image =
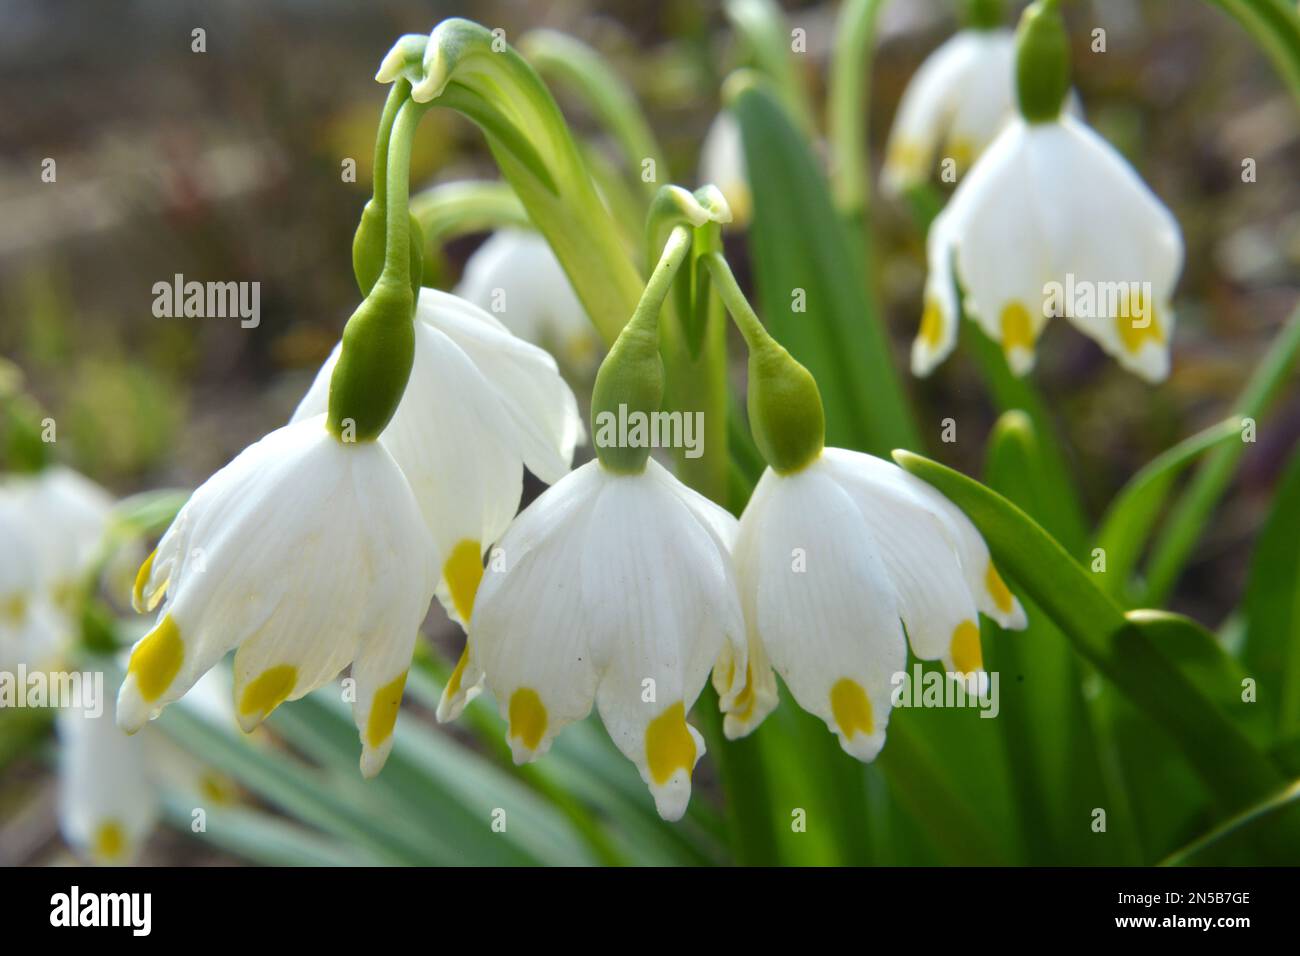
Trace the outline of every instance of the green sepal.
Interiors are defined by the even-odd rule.
[[[413,365],[415,332],[412,320],[415,302],[409,283],[381,277],[350,318],[344,328],[339,358],[331,377],[327,427],[335,437],[344,442],[375,440],[385,428],[398,407]]]
[[[1016,71],[1017,93],[1021,115],[1030,123],[1048,122],[1057,119],[1070,85],[1070,54],[1068,38],[1057,0],[1039,0],[1026,9],[1021,18],[1017,34]]]

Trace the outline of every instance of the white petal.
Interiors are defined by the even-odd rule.
[[[960,509],[927,483],[888,461],[840,449],[827,449],[824,456],[840,476],[855,473],[872,475],[872,486],[902,507],[909,507],[909,514],[914,522],[921,512],[927,513],[941,528],[950,549],[957,555],[966,585],[979,611],[1007,629],[1023,629],[1026,625],[1025,613],[1018,600],[1008,589],[993,563],[987,546],[977,528]]]
[[[946,209],[933,220],[927,238],[928,272],[924,295],[923,310],[920,326],[912,346],[911,361],[913,374],[923,378],[952,353],[957,343],[960,312],[953,268],[953,247],[950,216]]]
[[[829,471],[857,505],[878,547],[887,572],[899,597],[900,609],[914,654],[922,660],[942,660],[949,670],[972,671],[981,669],[977,599],[969,587],[952,533],[943,519],[931,510],[899,477],[906,473],[894,464],[861,453],[828,448],[822,455]]]
[[[1022,375],[1033,366],[1035,341],[1047,321],[1043,306],[1046,285],[1055,275],[1053,249],[1049,227],[1050,210],[1043,209],[1030,182],[1036,172],[1029,144],[1033,132],[1019,117],[1006,126],[957,189],[949,205],[949,239],[955,251],[957,275],[965,290],[965,310],[1003,350],[1013,371]]]
[[[851,498],[839,487],[821,460],[794,475],[777,477],[768,494],[747,509],[741,520],[743,539],[747,525],[754,524],[756,555],[748,567],[741,566],[743,591],[754,596],[756,628],[773,665],[801,706],[826,721],[847,752],[863,760],[872,760],[883,745],[890,707],[891,678],[905,667],[906,652],[897,599],[869,528]]]
[[[1065,294],[1066,316],[1128,369],[1153,382],[1166,378],[1175,319],[1170,303],[1183,262],[1183,242],[1177,221],[1120,154],[1086,125],[1069,117],[1034,129],[1031,143],[1037,199],[1052,226],[1052,243],[1056,253],[1056,280],[1064,287],[1072,280],[1075,295]],[[1079,296],[1081,290],[1091,291],[1090,301]],[[1131,292],[1141,295],[1140,302],[1131,302]],[[1141,314],[1149,304],[1155,314]]]
[[[551,484],[569,470],[575,446],[586,438],[574,395],[559,374],[554,360],[547,352],[516,337],[488,313],[455,296],[427,288],[422,289],[416,317],[444,333],[470,357],[494,390],[514,425],[511,445],[521,453],[526,467],[546,483]]]

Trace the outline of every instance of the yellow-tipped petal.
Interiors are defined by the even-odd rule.
[[[653,782],[661,786],[667,783],[678,769],[684,769],[689,777],[693,769],[697,754],[695,742],[686,724],[684,703],[679,701],[668,708],[648,725],[645,735],[647,762]]]
[[[858,732],[870,736],[873,731],[872,711],[870,701],[861,685],[849,678],[842,678],[831,688],[830,697],[832,713],[841,733],[847,738],[851,738]]]
[[[484,572],[482,561],[480,542],[465,538],[456,544],[444,565],[443,574],[450,590],[453,604],[462,621],[467,622],[471,619],[476,594]]]
[[[132,653],[128,665],[128,674],[134,675],[140,697],[147,702],[155,701],[167,690],[179,671],[184,659],[185,650],[178,627],[170,614],[166,614],[153,630],[141,640]]]
[[[983,668],[979,626],[974,621],[968,620],[961,622],[954,630],[950,647],[954,670],[959,673],[975,673]]]
[[[520,688],[512,694],[509,704],[509,736],[518,738],[528,750],[535,750],[545,734],[548,719],[546,709],[536,691],[529,688]]]

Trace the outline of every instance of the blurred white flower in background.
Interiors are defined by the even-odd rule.
[[[134,862],[161,818],[161,792],[164,787],[195,802],[196,806],[231,803],[237,792],[233,784],[152,728],[130,737],[119,729],[108,709],[94,717],[83,708],[65,707],[56,715],[59,747],[59,824],[65,840],[82,859],[101,865],[125,865]],[[183,704],[213,723],[234,726],[229,679],[223,670],[215,669],[202,676]]]
[[[882,188],[892,195],[930,180],[938,155],[953,159],[958,173],[964,173],[994,138],[1005,122],[1015,114],[1015,32],[1009,28],[984,29],[967,28],[955,34],[930,54],[909,82],[897,109],[889,137],[882,172]]]
[[[699,182],[716,185],[722,193],[731,212],[730,228],[740,229],[749,223],[753,213],[753,199],[748,177],[741,127],[732,114],[724,110],[715,117],[707,132],[701,148],[699,167]]]
[[[515,335],[550,352],[567,370],[586,377],[603,353],[600,338],[549,244],[537,231],[505,227],[494,232],[468,259],[460,282],[453,293],[497,317]]]
[[[925,376],[951,352],[956,343],[958,315],[964,310],[1003,350],[1014,373],[1023,374],[1033,367],[1036,341],[1050,314],[1062,314],[1128,369],[1150,382],[1163,381],[1170,368],[1169,350],[1176,322],[1170,301],[1183,264],[1183,242],[1178,223],[1126,160],[1092,129],[1070,115],[1034,124],[1016,116],[975,164],[931,227],[927,243],[929,266],[921,325],[911,353],[914,373]],[[964,293],[959,310],[957,282]]]

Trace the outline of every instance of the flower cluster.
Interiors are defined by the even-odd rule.
[[[1064,316],[1129,370],[1154,383],[1168,376],[1174,321],[1170,300],[1183,263],[1183,245],[1178,223],[1125,160],[1078,117],[1077,101],[1069,90],[1068,45],[1055,0],[1030,6],[1016,36],[988,18],[952,38],[919,69],[898,107],[882,177],[887,189],[897,192],[926,181],[941,140],[947,157],[967,172],[930,229],[927,242],[928,271],[921,322],[912,350],[913,373],[926,376],[955,349],[959,317],[964,313],[1001,347],[1012,371],[1023,376],[1034,364],[1036,342],[1050,316]]]

